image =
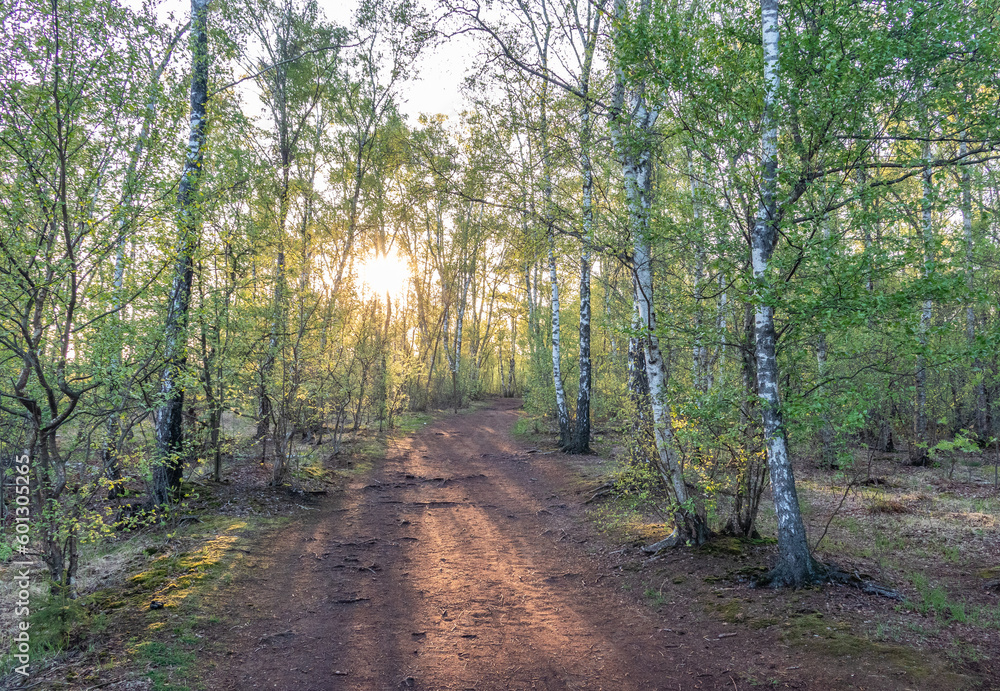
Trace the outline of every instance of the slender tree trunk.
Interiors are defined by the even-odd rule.
[[[922,305],[918,330],[918,348],[915,371],[914,432],[914,439],[909,451],[910,461],[915,465],[925,465],[929,462],[928,449],[930,445],[926,405],[926,381],[927,377],[925,349],[928,341],[928,335],[933,314],[933,302],[927,298]],[[930,165],[925,165],[922,174],[922,228],[924,251],[922,274],[926,282],[931,278],[933,271],[933,237],[932,208],[933,180]],[[930,141],[923,144],[923,159],[928,162],[931,154]]]
[[[208,75],[209,55],[207,40],[209,0],[191,0],[191,37],[193,69],[190,92],[191,115],[189,140],[177,197],[179,235],[165,327],[164,367],[160,384],[160,403],[156,416],[157,462],[153,469],[152,498],[154,504],[166,504],[179,488],[183,470],[183,430],[182,419],[184,391],[178,380],[186,365],[186,331],[193,276],[193,255],[198,239],[201,223],[199,189],[207,132]]]
[[[589,89],[593,60],[600,23],[604,10],[602,0],[598,6],[589,5],[585,23],[581,22],[577,29],[583,48],[583,58],[580,62],[579,86],[582,99],[580,139],[580,162],[582,178],[582,205],[583,245],[581,254],[580,287],[579,354],[579,377],[574,438],[568,450],[574,453],[588,453],[591,428],[590,409],[592,382],[591,341],[591,262],[590,244],[593,240],[594,227],[593,188],[594,183],[591,157],[592,123],[593,117]]]
[[[591,427],[590,408],[592,370],[591,357],[591,306],[590,283],[590,250],[585,247],[581,256],[580,303],[579,348],[579,382],[577,399],[574,438],[569,450],[574,453],[582,454],[590,452],[589,444]]]
[[[863,225],[863,243],[866,260],[864,265],[865,289],[869,296],[874,293],[874,276],[873,239],[872,226],[877,213],[877,207],[876,202],[868,202],[867,178],[863,167],[857,171],[857,184],[861,189],[864,224]],[[885,452],[893,450],[892,431],[887,412],[882,408],[880,403],[876,403],[867,411],[869,435],[873,442],[872,446],[876,451]],[[874,316],[868,316],[868,328],[875,333],[876,327],[876,320]],[[875,238],[879,235],[876,228]]]
[[[590,406],[592,375],[591,350],[591,288],[590,243],[593,237],[594,225],[593,198],[593,174],[590,157],[590,122],[591,116],[589,103],[585,103],[581,116],[583,122],[581,134],[581,165],[583,176],[583,202],[582,206],[584,245],[581,253],[580,282],[579,359],[579,380],[574,438],[569,450],[575,453],[589,453],[590,449],[589,445],[591,425],[590,414]]]
[[[462,392],[460,384],[460,375],[463,338],[464,317],[466,310],[467,295],[471,278],[471,272],[465,279],[456,312],[456,324],[454,346],[454,356],[451,363],[451,375],[453,386],[453,403],[456,414],[462,405]]]
[[[719,283],[719,290],[717,324],[717,331],[719,339],[717,361],[718,383],[717,381],[718,392],[720,396],[724,394],[726,383],[726,378],[727,328],[727,317],[728,301],[725,277],[721,272],[718,277]]]
[[[558,282],[554,249],[554,242],[551,237],[548,255],[552,295],[551,300],[551,306],[552,350],[551,348],[553,378],[555,389],[557,414],[560,433],[560,446],[565,449],[570,443],[570,424],[567,401],[562,379],[561,368],[560,306]]]
[[[977,438],[984,443],[989,437],[990,431],[987,424],[987,405],[982,362],[976,351],[976,318],[973,293],[975,288],[974,275],[974,245],[972,229],[972,210],[971,175],[968,166],[963,166],[961,176],[961,208],[965,245],[965,257],[966,287],[969,295],[966,310],[966,335],[969,348],[975,353],[972,364],[972,375],[975,381],[975,393],[973,405],[973,428]],[[959,146],[959,154],[964,157],[967,153],[967,144],[963,140]]]
[[[516,379],[515,374],[515,364],[517,337],[516,336],[516,320],[512,313],[510,317],[511,325],[511,345],[509,357],[508,378],[508,388],[509,394],[512,398],[517,395]]]
[[[542,164],[542,191],[548,253],[551,293],[551,306],[552,314],[551,325],[552,341],[551,348],[552,370],[560,437],[560,447],[565,449],[571,445],[571,434],[568,408],[561,371],[561,354],[560,309],[558,282],[554,249],[554,230],[555,220],[552,196],[552,153],[549,146],[548,115],[549,80],[542,80],[540,99],[539,133]],[[546,22],[542,36],[536,35],[536,45],[541,62],[543,74],[547,74],[547,67],[549,43],[552,28],[550,23]]]
[[[833,467],[836,461],[834,446],[834,429],[830,418],[829,409],[830,403],[826,385],[824,381],[828,375],[827,352],[827,339],[825,329],[825,325],[821,324],[819,333],[817,335],[816,350],[818,378],[820,383],[817,392],[822,398],[823,411],[821,415],[821,464],[826,467]],[[822,234],[824,245],[825,269],[828,274],[830,268],[829,255],[830,231],[828,218],[824,218],[822,222]]]
[[[630,397],[635,412],[632,421],[633,436],[638,440],[642,454],[633,457],[632,462],[651,463],[645,448],[653,445],[649,381],[646,370],[644,340],[639,336],[631,336],[628,340],[627,366],[628,372],[628,385]],[[641,333],[642,327],[638,314],[637,307],[633,305],[632,329],[634,333]]]
[[[692,161],[688,150],[688,168],[690,189],[692,198],[692,212],[695,229],[695,264],[693,280],[693,288],[695,304],[693,349],[692,350],[692,378],[694,390],[699,393],[706,393],[708,389],[708,350],[704,340],[704,322],[703,287],[706,257],[704,232],[702,226],[702,207],[698,181],[695,176]]]
[[[136,222],[134,205],[137,183],[137,169],[157,113],[160,80],[173,54],[175,47],[188,28],[184,27],[173,38],[152,77],[152,94],[147,105],[142,127],[130,156],[117,219],[117,248],[114,269],[112,301],[113,311],[110,317],[110,326],[114,339],[114,351],[111,355],[111,383],[110,388],[114,402],[114,409],[106,424],[105,439],[101,454],[105,474],[110,483],[108,497],[111,501],[118,497],[122,478],[121,466],[119,460],[120,445],[125,431],[122,426],[122,417],[130,396],[121,379],[124,312],[125,306],[124,282],[129,224]]]
[[[766,303],[767,267],[778,238],[776,197],[778,129],[774,114],[778,89],[779,32],[778,21],[778,0],[761,0],[765,98],[762,128],[762,175],[758,216],[751,235],[751,253],[756,307],[755,322],[755,348],[758,392],[760,397],[768,464],[778,528],[779,561],[769,576],[771,584],[798,586],[817,579],[822,574],[822,567],[811,557],[799,505],[793,472],[787,447],[778,390],[779,374],[777,362],[773,307]]]
[[[616,70],[616,80],[611,111],[611,133],[622,167],[633,243],[634,299],[644,342],[646,372],[649,384],[654,427],[653,433],[659,471],[672,496],[672,509],[676,530],[673,540],[678,544],[691,543],[702,544],[710,535],[706,519],[696,507],[687,489],[679,455],[674,447],[670,405],[667,400],[666,376],[658,338],[653,297],[653,278],[649,223],[649,214],[652,203],[653,131],[659,111],[647,105],[642,84],[628,92],[627,107],[624,70],[620,65]],[[625,0],[615,0],[616,21],[625,22]],[[649,2],[644,0],[640,7],[642,15],[638,21],[648,22],[651,10]]]

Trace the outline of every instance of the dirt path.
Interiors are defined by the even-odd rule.
[[[728,627],[678,604],[659,615],[622,587],[608,554],[600,553],[599,540],[582,520],[581,499],[566,489],[567,473],[557,457],[526,453],[507,433],[516,418],[513,402],[499,400],[489,409],[439,421],[393,447],[387,460],[335,506],[333,501],[280,533],[228,588],[226,602],[215,603],[221,616],[235,622],[224,636],[208,644],[207,689],[381,690],[390,689],[578,689],[620,691],[662,689],[745,689],[758,680],[779,688],[838,688],[838,671],[806,666],[772,636]]]

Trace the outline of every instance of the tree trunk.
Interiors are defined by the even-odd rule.
[[[825,467],[833,467],[836,462],[834,446],[834,431],[829,412],[830,401],[826,385],[824,381],[828,375],[827,354],[827,341],[824,324],[820,324],[820,331],[817,335],[816,351],[819,386],[817,392],[822,398],[821,402],[823,409],[821,416],[821,464]],[[822,235],[824,243],[823,250],[825,258],[825,270],[828,274],[830,269],[829,255],[830,231],[828,218],[823,218]]]
[[[583,247],[581,255],[580,288],[579,357],[579,380],[574,437],[569,450],[574,453],[588,453],[591,428],[590,405],[592,382],[591,341],[591,262],[590,245],[593,241],[594,226],[593,189],[594,182],[591,158],[592,122],[593,117],[589,89],[593,60],[600,23],[604,8],[590,5],[585,23],[577,28],[583,47],[583,57],[579,64],[580,72],[578,81],[582,100],[580,138],[580,162],[582,178],[582,205]]]
[[[760,399],[767,457],[778,528],[779,562],[769,574],[769,581],[776,586],[786,585],[799,586],[817,579],[822,573],[821,567],[811,556],[797,496],[795,482],[786,442],[778,389],[779,373],[777,362],[773,307],[767,303],[767,266],[778,238],[775,199],[777,184],[777,149],[778,131],[774,113],[778,89],[778,0],[761,0],[762,30],[764,57],[765,100],[762,127],[762,175],[758,216],[751,234],[752,268],[754,281],[757,382]]]
[[[914,465],[925,465],[929,462],[928,449],[930,445],[926,406],[926,383],[927,375],[925,354],[933,311],[933,301],[926,299],[921,310],[918,332],[918,350],[914,377],[915,385],[914,418],[913,416],[914,438],[909,449],[910,462]],[[933,181],[930,165],[925,165],[922,174],[922,226],[924,253],[922,276],[926,282],[933,276],[933,240],[932,207]],[[931,154],[930,141],[926,141],[923,146],[923,159],[928,162]]]
[[[108,499],[114,501],[119,495],[123,478],[119,458],[121,442],[126,430],[122,427],[122,417],[129,399],[129,391],[122,383],[123,315],[125,304],[124,285],[127,239],[129,235],[129,225],[137,220],[134,205],[137,183],[137,172],[139,160],[145,148],[157,111],[160,80],[173,54],[175,47],[188,28],[184,27],[176,33],[152,76],[152,93],[148,102],[141,129],[131,153],[116,221],[118,235],[114,270],[111,321],[109,328],[113,335],[113,351],[111,355],[111,381],[109,388],[115,407],[106,424],[105,439],[101,453],[103,469],[109,482]]]
[[[189,141],[177,196],[179,215],[179,235],[165,327],[164,366],[160,384],[160,403],[156,416],[157,462],[153,469],[152,498],[154,504],[166,504],[179,489],[183,468],[183,430],[182,419],[184,391],[178,380],[186,364],[186,330],[193,275],[193,255],[198,239],[201,222],[199,190],[207,132],[208,68],[209,64],[208,37],[208,0],[191,0],[192,77],[190,91],[191,112]]]
[[[703,285],[706,259],[705,240],[702,225],[702,208],[698,182],[695,176],[689,150],[688,155],[688,168],[690,189],[692,198],[692,213],[695,229],[695,263],[693,279],[693,289],[695,305],[694,324],[694,335],[692,353],[692,382],[695,393],[708,393],[708,350],[704,340],[704,332]]]
[[[650,451],[654,449],[652,413],[650,402],[650,392],[648,378],[646,371],[645,352],[643,341],[639,336],[630,336],[628,343],[627,363],[629,396],[634,410],[632,421],[632,444],[630,448],[630,463],[651,467],[654,463],[650,456]],[[632,330],[637,334],[641,332],[641,325],[636,308],[634,307],[632,323]]]
[[[550,237],[550,243],[548,255],[552,295],[551,302],[552,316],[551,320],[552,336],[552,367],[555,390],[557,415],[560,433],[560,447],[567,448],[570,444],[570,424],[567,401],[562,379],[561,368],[560,310],[559,294],[555,255],[553,247],[554,242]]]
[[[633,243],[634,301],[644,341],[646,373],[649,382],[658,470],[671,494],[673,516],[676,530],[673,540],[677,544],[706,542],[710,534],[706,519],[694,505],[693,498],[688,493],[681,464],[674,445],[670,405],[667,401],[666,376],[656,328],[655,308],[653,302],[653,278],[649,223],[649,214],[652,203],[653,131],[659,111],[647,105],[642,84],[629,91],[626,107],[625,69],[618,65],[611,112],[612,138],[622,166]],[[626,10],[624,0],[615,0],[616,21],[625,21]],[[640,22],[648,22],[651,9],[648,2],[642,2]],[[627,125],[630,130],[627,137],[624,129]]]
[[[581,454],[590,453],[589,443],[591,426],[590,415],[591,380],[592,376],[591,353],[591,307],[590,284],[590,251],[585,247],[581,256],[580,304],[579,345],[579,382],[576,411],[574,438],[568,450],[573,453]]]
[[[974,246],[972,228],[971,176],[968,166],[963,166],[960,180],[961,192],[961,208],[965,245],[965,258],[966,286],[968,293],[968,303],[966,309],[966,335],[969,349],[974,353],[972,361],[972,375],[974,379],[974,394],[972,421],[976,437],[982,442],[988,440],[990,433],[987,423],[987,405],[982,362],[976,351],[976,318],[973,293],[975,288],[974,275]],[[959,154],[964,157],[967,153],[967,144],[963,140],[959,146]]]

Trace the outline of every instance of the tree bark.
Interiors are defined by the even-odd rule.
[[[592,124],[593,116],[590,98],[590,83],[593,60],[603,8],[604,0],[595,6],[588,4],[588,14],[585,22],[580,22],[578,5],[572,5],[577,22],[577,31],[583,47],[583,58],[579,61],[580,72],[578,82],[581,96],[580,161],[582,180],[582,206],[583,246],[581,254],[580,283],[579,361],[579,378],[574,437],[568,450],[573,453],[588,453],[591,428],[590,407],[592,387],[591,338],[591,257],[590,245],[593,241],[594,225],[593,192],[594,181],[591,158]]]
[[[182,418],[184,391],[178,380],[186,365],[186,330],[193,278],[193,255],[198,239],[201,223],[201,215],[199,191],[207,132],[208,70],[209,65],[208,38],[208,0],[191,0],[191,40],[193,63],[190,97],[191,110],[189,139],[177,197],[179,238],[176,250],[173,281],[168,302],[168,311],[164,329],[165,337],[164,367],[160,384],[160,404],[156,414],[156,434],[157,462],[153,469],[152,498],[154,504],[166,504],[179,489],[183,468],[183,429]]]
[[[915,465],[925,465],[929,462],[928,449],[930,445],[926,406],[926,383],[927,375],[925,349],[927,345],[928,335],[933,314],[933,302],[926,298],[921,309],[918,331],[918,348],[914,378],[915,384],[914,417],[913,416],[914,438],[909,450],[910,462]],[[922,237],[924,248],[924,257],[922,269],[922,276],[925,282],[931,279],[933,272],[933,239],[932,206],[933,183],[932,170],[929,165],[925,165],[921,175],[922,187]],[[923,159],[928,162],[931,154],[930,141],[926,141],[923,146]]]
[[[667,400],[666,376],[657,332],[653,293],[652,255],[649,228],[649,213],[652,205],[653,133],[659,110],[646,104],[643,84],[629,90],[626,103],[625,70],[617,65],[611,112],[611,134],[622,166],[630,227],[633,241],[634,301],[644,342],[646,373],[649,382],[658,470],[671,494],[673,517],[676,531],[671,540],[676,544],[706,542],[710,534],[706,520],[695,505],[694,498],[688,493],[680,458],[674,446],[670,404]],[[625,0],[615,0],[616,21],[623,22],[626,17]],[[642,2],[639,21],[648,22],[651,9],[648,2]]]
[[[778,128],[774,113],[779,83],[778,68],[779,53],[778,0],[761,0],[765,98],[762,128],[762,175],[758,215],[751,234],[751,253],[756,307],[755,320],[755,347],[758,392],[760,397],[768,464],[778,528],[779,561],[767,578],[774,585],[800,586],[817,579],[822,573],[821,567],[811,556],[799,505],[793,472],[787,448],[778,388],[779,372],[777,362],[773,307],[769,304],[767,267],[778,238],[776,197]]]
[[[554,248],[554,239],[550,238],[550,244],[548,253],[551,288],[551,311],[552,345],[551,349],[553,378],[555,390],[557,415],[560,433],[560,447],[567,448],[570,444],[570,424],[567,401],[562,379],[561,366],[561,343],[560,310],[558,281]]]

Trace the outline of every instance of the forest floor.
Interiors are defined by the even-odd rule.
[[[830,586],[793,591],[752,589],[746,577],[774,559],[773,542],[721,540],[699,549],[681,549],[652,561],[638,547],[644,537],[612,526],[596,504],[587,504],[609,463],[598,456],[570,457],[517,439],[510,433],[519,416],[517,400],[496,400],[476,410],[433,420],[411,435],[391,442],[386,457],[352,476],[344,491],[301,496],[297,513],[251,531],[230,519],[198,526],[205,538],[174,564],[176,574],[196,574],[200,563],[219,564],[193,596],[170,599],[190,584],[148,577],[150,587],[135,596],[142,606],[124,608],[101,638],[100,651],[80,658],[71,672],[47,677],[42,687],[122,691],[200,689],[374,690],[401,689],[576,689],[617,691],[666,689],[942,689],[1000,688],[1000,636],[995,628],[962,628],[962,622],[940,620],[934,607],[907,606],[847,587]],[[877,571],[879,555],[875,554],[861,564]],[[166,604],[150,611],[150,598]]]

